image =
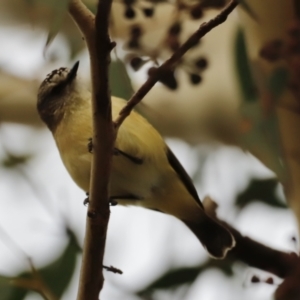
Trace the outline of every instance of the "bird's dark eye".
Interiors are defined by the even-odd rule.
[[[67,82],[66,81],[62,81],[54,86],[53,87],[50,93],[50,94],[54,96],[55,95],[60,95],[64,90],[67,85]]]

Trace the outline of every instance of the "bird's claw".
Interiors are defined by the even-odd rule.
[[[89,138],[88,141],[87,148],[89,153],[93,153],[93,143],[92,138]]]

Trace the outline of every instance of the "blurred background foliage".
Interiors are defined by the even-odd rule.
[[[299,168],[290,162],[287,155],[291,152],[293,160],[298,154],[297,132],[293,136],[299,117],[279,115],[278,108],[285,107],[292,113],[298,109],[297,98],[300,27],[291,24],[291,20],[297,18],[297,1],[273,0],[242,0],[240,8],[229,17],[226,23],[212,31],[188,52],[175,69],[166,74],[137,108],[167,139],[168,143],[190,174],[201,197],[209,195],[218,202],[220,217],[254,239],[284,251],[296,251],[298,244],[296,218],[298,193],[290,183],[297,180]],[[67,12],[69,0],[1,0],[0,5],[0,106],[0,185],[1,189],[0,232],[0,300],[44,299],[74,299],[76,294],[84,229],[85,208],[82,203],[85,196],[72,182],[61,163],[50,134],[40,121],[35,108],[37,88],[47,73],[60,66],[71,66],[75,60],[80,60],[80,75],[89,85],[89,63],[84,41]],[[211,260],[187,229],[173,218],[137,208],[112,208],[105,261],[125,271],[123,276],[107,273],[101,299],[200,299],[270,299],[280,280],[258,270],[251,269],[238,262]],[[110,28],[112,37],[117,43],[110,69],[110,82],[113,95],[128,99],[147,77],[153,66],[161,65],[201,23],[216,15],[228,1],[222,0],[147,0],[114,0]],[[83,1],[95,13],[96,0]],[[288,207],[287,200],[294,211],[296,219]],[[286,127],[286,119],[295,122]],[[284,194],[288,189],[291,196],[286,198]],[[290,150],[289,140],[295,141]]]

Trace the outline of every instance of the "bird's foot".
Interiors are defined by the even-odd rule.
[[[87,206],[89,203],[89,192],[86,192],[87,199],[86,197],[83,202],[84,206]]]
[[[111,198],[110,196],[109,201],[110,206],[114,206],[118,205],[118,203],[112,196]]]
[[[93,143],[92,138],[89,138],[88,141],[87,148],[89,153],[93,153]]]

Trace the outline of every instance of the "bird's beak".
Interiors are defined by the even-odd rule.
[[[75,78],[77,74],[77,72],[79,65],[79,61],[77,61],[71,69],[68,74],[66,80],[67,83],[71,83]]]

